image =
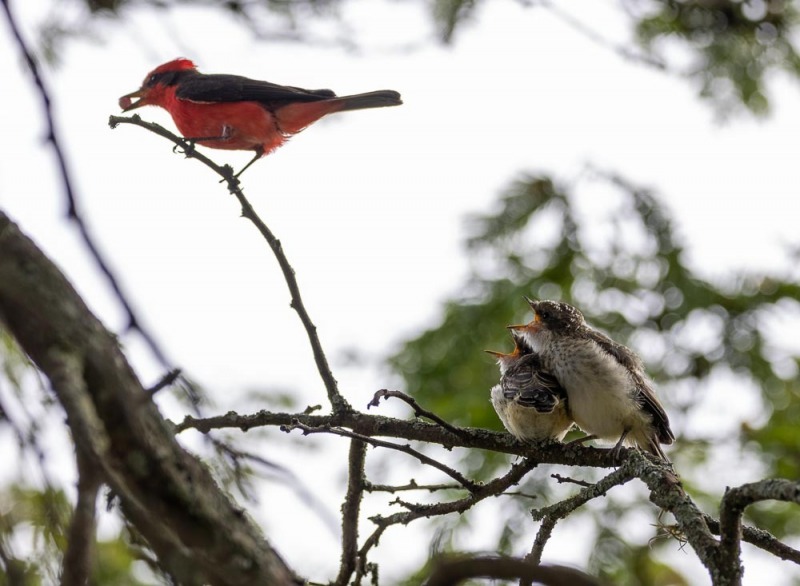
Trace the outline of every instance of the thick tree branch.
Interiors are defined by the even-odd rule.
[[[82,451],[76,451],[79,478],[77,490],[78,494],[74,512],[70,524],[67,540],[67,549],[62,564],[61,586],[84,586],[90,582],[93,555],[96,538],[96,502],[99,489],[102,483],[99,471],[94,469],[92,459],[84,455]]]
[[[132,124],[146,129],[172,141],[189,158],[195,158],[213,170],[226,182],[229,192],[236,197],[242,207],[242,216],[251,221],[270,247],[281,269],[290,292],[291,300],[290,305],[297,313],[307,333],[318,371],[325,386],[334,413],[351,411],[352,407],[341,394],[324,352],[316,329],[304,305],[295,273],[284,252],[281,243],[258,215],[241,189],[239,179],[234,176],[233,170],[229,165],[220,166],[198,151],[191,142],[177,136],[158,125],[144,121],[137,115],[129,117],[109,116],[109,126],[114,129],[118,124]]]
[[[743,540],[746,542],[772,554],[781,559],[800,565],[800,551],[789,546],[783,543],[767,531],[749,526],[742,526]],[[718,520],[706,515],[705,520],[711,532],[717,535],[720,535],[720,524]]]
[[[178,445],[171,430],[125,360],[117,341],[89,310],[63,275],[20,230],[0,211],[0,317],[11,334],[49,380],[55,394],[65,410],[77,449],[93,461],[103,479],[120,498],[124,512],[147,540],[166,569],[186,584],[240,584],[244,583],[297,584],[298,580],[245,514],[219,489],[205,466]]]
[[[749,505],[765,500],[776,500],[800,504],[800,483],[783,479],[766,479],[759,481],[728,489],[722,499],[720,509],[720,547],[722,559],[721,567],[726,570],[726,578],[732,583],[737,583],[741,581],[743,570],[740,560],[742,533],[741,517],[744,511]]]
[[[366,481],[364,471],[367,444],[361,440],[353,439],[350,444],[348,464],[348,488],[342,508],[342,551],[339,574],[333,586],[346,586],[349,582],[350,578],[357,568],[358,556],[358,527],[360,507]]]
[[[331,427],[346,428],[363,436],[378,437],[390,437],[439,444],[448,449],[456,447],[483,449],[526,457],[541,463],[604,467],[612,467],[620,463],[611,450],[577,445],[567,445],[556,442],[524,443],[515,440],[510,434],[475,428],[458,428],[458,433],[454,433],[438,425],[420,421],[408,421],[385,416],[366,414],[355,411],[329,415],[317,415],[302,413],[280,413],[261,411],[255,414],[243,415],[232,412],[223,415],[200,419],[188,416],[174,428],[178,433],[188,429],[195,429],[203,433],[216,429],[237,428],[243,431],[259,427],[272,426],[291,426],[298,423],[313,428]],[[634,450],[623,450],[623,454]]]

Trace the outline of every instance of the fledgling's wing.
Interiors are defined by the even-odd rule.
[[[632,351],[625,346],[616,342],[600,332],[589,327],[586,327],[583,333],[591,340],[607,353],[614,357],[620,364],[635,373],[640,374],[644,369],[641,359]]]
[[[664,409],[644,375],[644,367],[640,358],[632,351],[623,345],[617,343],[598,331],[587,327],[585,331],[586,336],[593,341],[602,349],[613,357],[630,372],[638,392],[637,400],[645,412],[651,415],[653,424],[657,432],[659,441],[667,445],[672,444],[675,438],[670,426],[668,417]]]
[[[255,101],[270,107],[283,105],[290,102],[312,102],[336,97],[334,92],[326,89],[320,90],[308,90],[291,86],[284,86],[264,81],[255,80],[240,76],[224,74],[213,74],[207,75],[194,72],[192,74],[183,76],[176,92],[176,96],[180,99],[198,102],[224,102]]]
[[[644,384],[637,387],[639,392],[637,399],[643,410],[652,416],[652,422],[657,432],[659,441],[664,444],[672,444],[675,438],[674,434],[670,426],[668,417],[663,407],[648,383],[644,380]]]
[[[516,396],[516,403],[524,407],[532,408],[539,413],[551,413],[558,403],[559,399],[550,389],[542,388],[533,388],[523,390]]]
[[[501,381],[504,396],[509,400],[513,400],[522,406],[533,408],[542,413],[548,413],[552,411],[559,401],[566,400],[566,393],[554,375],[544,370],[538,355],[534,354],[528,354],[507,370]]]

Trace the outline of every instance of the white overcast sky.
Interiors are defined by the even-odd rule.
[[[658,189],[677,220],[695,266],[705,274],[721,276],[736,268],[773,269],[784,267],[783,246],[798,239],[797,134],[800,123],[797,85],[777,75],[772,81],[774,114],[762,122],[743,116],[720,125],[689,84],[629,62],[581,36],[549,12],[503,1],[487,3],[450,48],[432,42],[428,17],[413,3],[359,2],[344,13],[364,51],[350,52],[331,46],[257,41],[233,22],[210,10],[131,11],[126,21],[99,28],[97,38],[66,42],[59,68],[45,68],[58,123],[85,218],[148,327],[159,337],[173,361],[208,387],[219,410],[258,408],[241,402],[242,389],[293,389],[302,405],[325,399],[303,332],[274,259],[254,228],[240,218],[237,204],[206,167],[172,153],[170,143],[135,126],[107,127],[108,115],[118,113],[117,97],[137,89],[148,70],[179,55],[194,59],[202,71],[234,73],[302,87],[328,87],[341,94],[388,88],[402,92],[403,107],[342,114],[318,123],[243,175],[244,191],[283,244],[345,396],[362,408],[374,391],[391,383],[371,368],[346,366],[343,353],[354,348],[374,359],[386,354],[398,341],[434,323],[440,302],[457,291],[468,266],[460,247],[465,213],[488,210],[500,190],[523,171],[544,171],[570,178],[588,162]],[[44,136],[40,104],[3,22],[0,74],[4,80],[0,113],[0,206],[55,259],[111,330],[124,326],[121,311],[65,218],[66,204]],[[338,561],[337,544],[313,515],[306,515],[320,541],[310,561],[307,536],[302,528],[273,537],[292,564],[313,565],[322,580]],[[630,32],[611,1],[574,0],[560,4],[608,39],[624,43]],[[332,514],[338,510],[344,468],[318,461],[297,472],[324,494]],[[146,385],[162,374],[135,335],[122,339]],[[17,2],[13,5],[30,41],[48,3]],[[405,565],[391,549],[402,529],[382,541],[388,576],[401,574]],[[789,564],[755,556],[747,577],[779,568],[789,576]],[[553,545],[551,559],[571,560],[557,544],[571,541],[575,530],[566,524]],[[733,405],[735,426],[755,403],[744,394],[740,400],[709,403]],[[268,457],[296,466],[296,446],[278,439],[282,451]],[[207,151],[215,160],[241,166],[251,154]],[[151,108],[138,111],[144,118],[173,127],[166,112]],[[257,514],[271,536],[279,523],[268,506]],[[677,555],[670,562],[703,575],[696,562]],[[718,487],[754,479],[740,476],[718,477]],[[421,546],[401,556],[412,565],[426,550]],[[165,414],[180,419],[183,411],[166,400]],[[319,465],[331,468],[330,478],[319,481]],[[293,497],[276,488],[267,500]],[[467,547],[489,547],[478,538]]]

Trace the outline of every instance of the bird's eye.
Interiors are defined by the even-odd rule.
[[[147,81],[147,85],[153,85],[155,84],[157,80],[157,76],[154,74],[149,77]]]

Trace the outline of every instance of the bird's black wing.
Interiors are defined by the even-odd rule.
[[[673,443],[675,438],[670,426],[668,417],[664,409],[644,375],[644,367],[640,358],[628,348],[615,342],[603,334],[587,327],[585,333],[587,337],[596,343],[602,349],[613,357],[630,372],[636,386],[638,393],[637,399],[644,411],[651,415],[660,442],[668,445]]]
[[[177,98],[198,102],[228,102],[253,101],[261,103],[267,106],[279,106],[288,102],[311,102],[336,97],[334,92],[326,89],[318,90],[308,90],[296,87],[280,85],[264,81],[255,80],[240,76],[224,74],[196,74],[185,76],[181,79],[176,92]]]

